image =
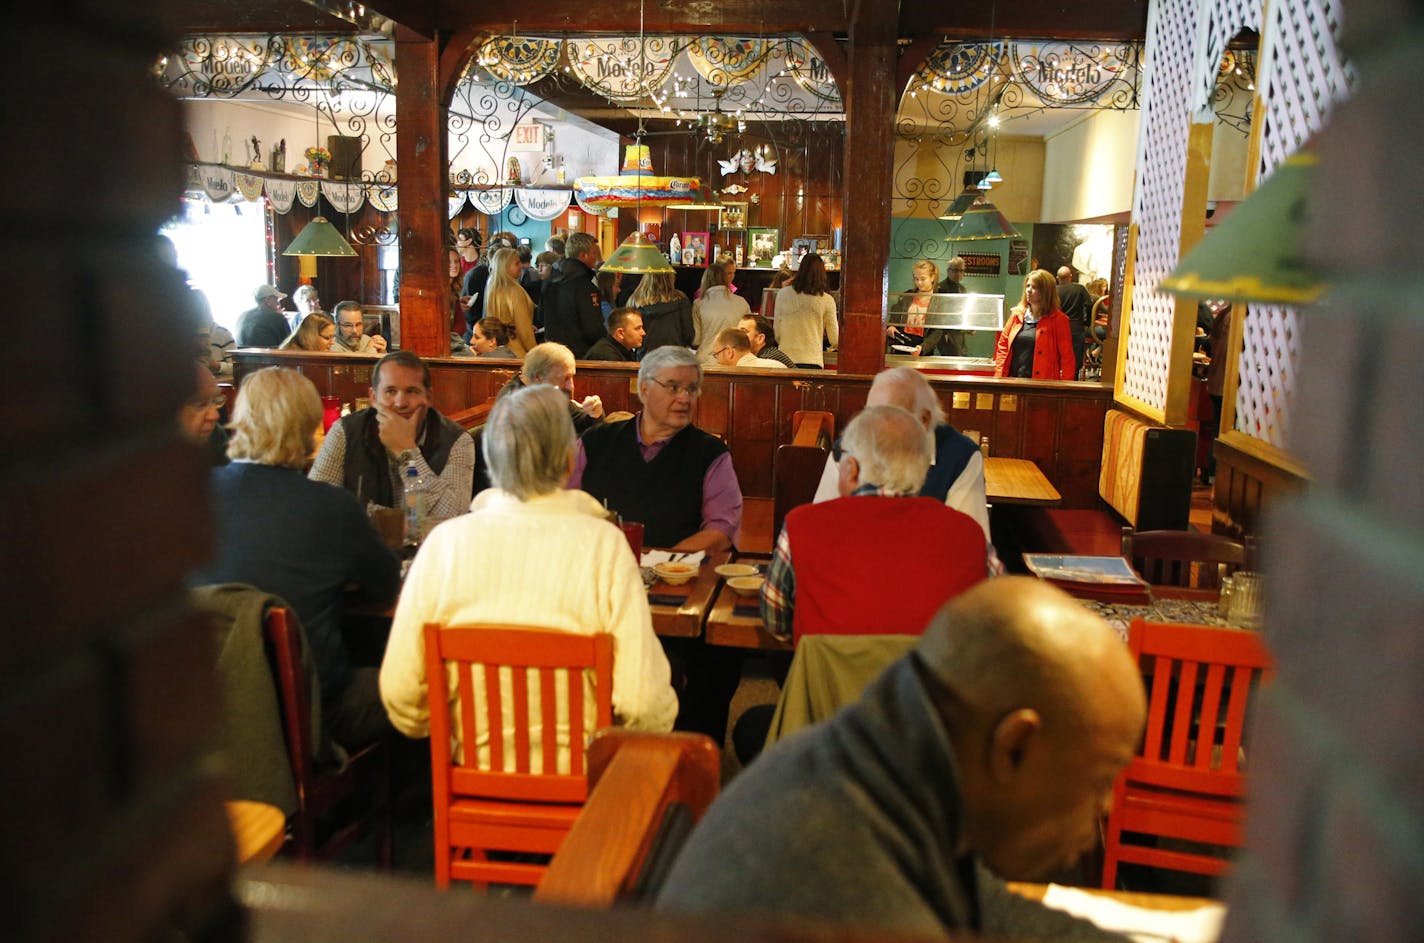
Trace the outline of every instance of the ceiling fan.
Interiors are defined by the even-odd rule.
[[[745,131],[745,121],[738,115],[726,112],[722,108],[722,99],[726,92],[726,88],[714,88],[711,92],[713,99],[713,107],[711,111],[697,113],[686,119],[693,133],[703,136],[710,144],[721,144],[727,134],[733,134]],[[683,119],[678,119],[678,127],[655,131],[643,131],[640,117],[640,135],[649,137],[676,134],[686,134],[689,128],[682,126]]]
[[[723,111],[721,106],[725,88],[714,88],[711,93],[715,102],[712,112],[704,112],[697,116],[695,127],[704,134],[709,143],[717,144],[722,142],[726,134],[745,131],[745,123],[740,117]]]

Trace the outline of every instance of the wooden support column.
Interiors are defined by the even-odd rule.
[[[843,210],[843,257],[841,283],[844,323],[839,346],[838,369],[844,373],[876,373],[885,363],[885,304],[890,238],[894,115],[899,91],[895,84],[897,56],[896,19],[871,0],[857,0],[851,16],[847,74],[842,85],[846,114],[845,179]]]
[[[449,286],[444,248],[448,224],[446,192],[448,179],[446,110],[438,82],[439,42],[415,37],[396,41],[395,62],[400,79],[396,89],[397,161],[398,169],[401,284],[400,307],[402,348],[426,357],[448,356],[450,348]]]

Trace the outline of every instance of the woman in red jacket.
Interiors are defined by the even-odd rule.
[[[1030,273],[1025,281],[1023,302],[1012,310],[1011,316],[997,340],[995,351],[995,375],[1039,379],[1076,380],[1070,321],[1058,307],[1055,277],[1047,271],[1039,269]]]

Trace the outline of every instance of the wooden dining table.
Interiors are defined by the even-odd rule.
[[[1056,506],[1062,502],[1062,496],[1034,462],[1027,459],[992,456],[984,460],[986,499],[989,504],[1012,504],[1030,506]]]
[[[708,644],[730,647],[767,650],[792,650],[792,641],[779,639],[767,632],[760,614],[758,594],[743,597],[721,579],[705,625],[705,639]],[[732,562],[756,565],[764,577],[771,555],[762,553],[737,553]]]
[[[680,585],[670,585],[660,580],[649,586],[648,595],[654,631],[660,636],[684,638],[694,638],[702,635],[705,622],[722,580],[715,572],[715,567],[731,560],[731,554],[725,551],[705,555],[697,575],[690,581]]]

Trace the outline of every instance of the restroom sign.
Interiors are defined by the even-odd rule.
[[[543,151],[545,143],[545,126],[535,122],[531,122],[516,125],[510,139],[510,149],[514,151]]]

